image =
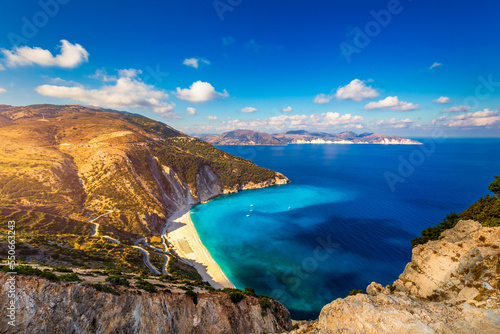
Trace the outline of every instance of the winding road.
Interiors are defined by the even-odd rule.
[[[141,247],[133,245],[132,247],[139,250],[143,255],[143,260],[146,266],[156,275],[161,275],[161,273],[150,263],[149,258],[149,254],[146,250]]]

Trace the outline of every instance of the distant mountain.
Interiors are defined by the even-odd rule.
[[[266,133],[252,131],[250,130],[234,130],[218,135],[203,136],[202,139],[214,145],[286,145],[287,143],[282,141],[274,136]]]
[[[367,133],[357,134],[353,132],[344,132],[337,134],[332,134],[321,132],[311,132],[303,130],[293,130],[277,134],[270,134],[248,130],[234,130],[218,135],[202,136],[200,138],[213,145],[276,145],[299,144],[392,144],[415,145],[421,144],[420,142],[413,140],[407,138],[389,135],[385,135],[377,133]]]

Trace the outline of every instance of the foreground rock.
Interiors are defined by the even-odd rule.
[[[140,295],[123,295],[117,296],[97,291],[83,284],[75,283],[53,283],[46,280],[33,277],[17,276],[16,281],[18,292],[17,303],[16,326],[12,327],[7,324],[8,318],[0,317],[0,333],[115,333],[177,333],[184,334],[225,333],[229,334],[256,333],[280,333],[292,327],[288,310],[275,301],[264,313],[257,298],[247,297],[237,303],[233,303],[227,294],[219,294],[199,293],[196,305],[188,295],[172,293],[158,293],[152,294],[144,292]],[[8,306],[7,287],[4,283],[0,288],[0,303]],[[0,277],[5,282],[6,275]]]
[[[360,294],[336,300],[323,308],[318,320],[301,326],[301,329],[291,333],[399,333],[500,333],[500,305],[499,301],[500,275],[500,229],[483,227],[480,223],[468,220],[459,222],[454,228],[444,232],[439,240],[429,242],[413,249],[412,261],[408,264],[400,278],[389,288],[373,282],[366,288],[368,295]]]

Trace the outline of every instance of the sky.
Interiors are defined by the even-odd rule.
[[[494,0],[464,1],[390,0],[310,1],[212,0],[153,0],[139,1],[51,0],[29,1],[3,0],[0,4],[0,104],[23,105],[44,103],[93,105],[136,113],[158,120],[189,134],[214,134],[236,129],[249,129],[273,133],[296,129],[334,133],[345,131],[374,132],[412,137],[429,137],[440,131],[451,137],[500,137],[500,30],[497,25],[500,3]]]

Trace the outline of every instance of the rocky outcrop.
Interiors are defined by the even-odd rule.
[[[198,197],[199,202],[205,202],[223,193],[223,186],[221,181],[218,175],[214,172],[210,166],[204,164],[200,170],[196,177],[196,186]]]
[[[470,220],[462,220],[452,229],[443,232],[439,240],[429,242],[424,245],[419,245],[413,249],[412,260],[405,268],[404,272],[394,283],[398,290],[407,292],[410,296],[442,301],[452,304],[468,301],[493,308],[500,307],[499,295],[497,292],[500,287],[500,229],[483,227],[480,223]],[[494,289],[490,290],[485,288],[483,282],[488,284]]]
[[[4,316],[0,318],[0,333],[83,333],[150,333],[209,334],[279,333],[291,328],[290,313],[279,303],[272,301],[272,306],[263,312],[257,298],[247,297],[237,303],[233,303],[227,294],[219,293],[199,293],[197,304],[188,296],[184,294],[161,292],[152,294],[144,292],[140,295],[123,295],[117,296],[97,291],[91,287],[81,283],[53,283],[43,279],[32,277],[16,276],[17,291],[16,306],[16,326],[12,327],[7,324],[8,319]],[[3,283],[0,287],[0,303],[8,306],[7,285]],[[0,277],[4,281],[5,275]]]
[[[458,333],[498,333],[500,329],[500,310],[490,311],[474,307],[466,303],[455,307],[449,307],[441,303],[433,303],[410,297],[401,292],[390,295],[381,293],[374,296],[360,294],[343,299],[339,299],[324,307],[318,320],[316,332],[323,334],[344,333],[396,333],[400,334],[407,333],[447,333],[451,334]]]
[[[276,173],[276,177],[269,179],[259,183],[249,182],[243,185],[239,184],[234,187],[230,188],[225,188],[224,190],[224,194],[226,194],[235,193],[243,190],[247,190],[264,188],[275,185],[282,185],[290,183],[290,180],[280,173]]]
[[[304,325],[301,330],[307,333],[399,333],[500,333],[500,229],[484,227],[476,221],[461,221],[453,228],[442,233],[440,240],[432,241],[413,249],[412,260],[406,267],[402,275],[390,286],[384,287],[377,283],[372,283],[366,288],[367,293],[336,300],[323,308],[318,320]]]

